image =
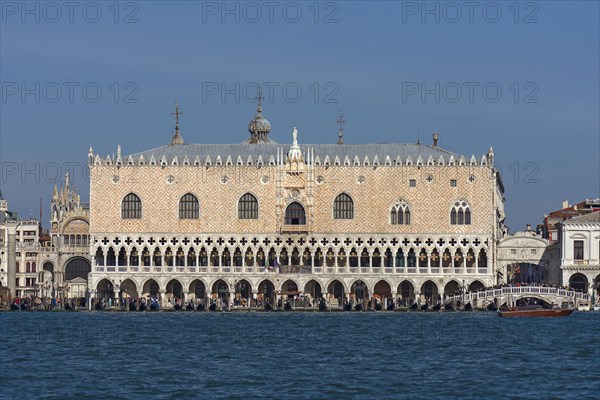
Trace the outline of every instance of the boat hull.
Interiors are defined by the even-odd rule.
[[[516,310],[498,311],[498,316],[503,317],[562,317],[571,315],[574,310],[570,309],[540,309],[538,310]]]

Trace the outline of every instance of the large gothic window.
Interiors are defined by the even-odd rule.
[[[298,202],[293,202],[286,208],[285,215],[285,225],[306,225],[306,219],[304,207]]]
[[[390,223],[393,225],[409,225],[411,222],[411,215],[409,206],[404,200],[400,199],[395,203],[391,206],[390,213]]]
[[[238,219],[258,219],[258,202],[255,196],[249,193],[245,193],[240,199],[238,205]]]
[[[471,214],[470,207],[467,202],[463,200],[464,201],[457,201],[451,210],[450,215],[450,221],[451,225],[471,225]]]
[[[179,205],[179,219],[199,219],[199,203],[197,197],[190,193],[186,193],[180,200]]]
[[[142,215],[142,204],[140,198],[136,195],[132,193],[128,193],[124,198],[122,202],[122,219],[141,219]]]
[[[354,219],[354,206],[352,198],[346,193],[342,193],[335,198],[333,208],[333,215],[334,219]]]

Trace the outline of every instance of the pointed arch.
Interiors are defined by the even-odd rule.
[[[97,266],[104,266],[104,252],[102,248],[100,247],[98,247],[95,254],[95,262]],[[18,264],[17,266],[17,273],[18,271]]]
[[[321,249],[319,248],[317,248],[316,252],[315,250],[314,261],[314,266],[317,267],[322,267],[323,265],[323,254]]]
[[[244,261],[246,266],[252,267],[254,264],[254,256],[253,251],[251,247],[248,247],[246,250],[244,257]],[[257,257],[258,259],[258,254]]]
[[[335,253],[333,249],[333,248],[330,247],[327,252],[325,258],[326,266],[329,267],[334,267],[335,265]]]
[[[148,247],[144,247],[143,251],[142,252],[142,265],[145,266],[150,266],[151,264],[151,258],[150,253]]]
[[[453,205],[450,212],[450,225],[471,225],[472,219],[471,208],[469,204],[466,200],[457,200]]]
[[[165,266],[173,266],[173,253],[170,247],[167,247],[164,254],[164,260]]]
[[[338,250],[337,261],[337,265],[342,268],[345,268],[346,266],[346,254],[344,248],[340,248],[339,252]]]
[[[154,251],[153,256],[153,265],[156,266],[162,266],[162,254],[160,248],[157,246]]]
[[[185,264],[185,253],[182,247],[179,247],[175,256],[175,266],[184,266]]]
[[[194,247],[190,247],[187,254],[187,265],[190,266],[196,266],[196,253]]]
[[[262,247],[258,249],[256,257],[257,263],[258,266],[262,267],[266,266],[266,261],[265,253]]]
[[[114,249],[111,247],[109,247],[107,254],[106,261],[106,265],[109,266],[116,266],[116,257]]]
[[[139,264],[139,255],[136,247],[134,246],[131,250],[129,256],[129,265],[134,266],[138,266]]]
[[[242,252],[239,247],[237,247],[234,252],[233,257],[233,265],[237,267],[241,267],[243,264],[243,259]]]
[[[411,222],[411,216],[409,204],[403,199],[400,199],[394,203],[390,207],[390,224],[395,225],[409,225]]]

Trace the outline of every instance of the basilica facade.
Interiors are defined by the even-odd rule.
[[[226,302],[257,299],[273,299],[301,294],[324,299],[332,306],[374,297],[436,303],[448,294],[496,284],[498,279],[495,244],[505,235],[504,188],[500,174],[494,167],[493,149],[480,156],[465,157],[439,147],[439,135],[434,133],[432,143],[344,144],[341,127],[337,144],[304,144],[296,127],[291,133],[291,144],[278,144],[269,137],[270,123],[263,117],[260,105],[248,128],[251,136],[241,144],[185,144],[177,122],[170,144],[125,156],[119,146],[116,155],[104,157],[89,150],[88,159],[90,172],[89,251],[92,265],[87,284],[93,298],[135,298],[154,296],[166,304],[174,297],[199,303],[219,298]]]

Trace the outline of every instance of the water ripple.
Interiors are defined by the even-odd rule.
[[[252,398],[334,399],[393,398],[459,398],[466,399],[497,398],[598,398],[600,391],[600,313],[575,313],[569,318],[501,319],[490,313],[215,313],[34,313],[0,313],[0,392],[3,398],[79,399],[84,398],[211,398],[243,399]]]

